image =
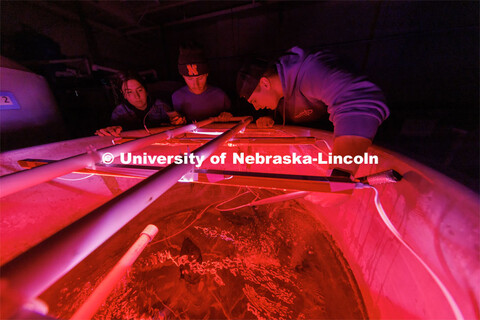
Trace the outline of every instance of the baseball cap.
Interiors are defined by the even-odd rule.
[[[267,60],[260,58],[251,58],[246,62],[238,72],[237,77],[237,92],[239,96],[244,98],[248,100],[248,99],[254,91],[263,75],[267,71],[269,64]]]
[[[184,76],[196,76],[208,73],[208,65],[202,49],[198,47],[190,46],[181,46],[178,61],[178,69],[180,74]]]

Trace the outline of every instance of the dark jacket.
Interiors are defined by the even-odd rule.
[[[171,111],[171,108],[161,100],[156,99],[153,103],[149,102],[145,110],[139,110],[127,102],[124,103],[117,106],[112,113],[111,120],[111,125],[122,126],[122,130],[131,130],[156,127],[170,123],[167,113]]]

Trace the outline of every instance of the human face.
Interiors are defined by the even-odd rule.
[[[147,93],[144,87],[136,80],[131,79],[123,83],[122,91],[125,99],[136,108],[140,110],[145,110],[147,106]]]
[[[184,80],[185,80],[186,84],[191,92],[198,95],[204,92],[207,88],[207,81],[208,73],[196,76],[183,76]]]
[[[247,101],[253,105],[256,110],[268,108],[266,109],[272,109],[272,110],[276,109],[279,101],[279,97],[278,96],[271,86],[269,82],[262,81],[266,78],[262,78],[257,86],[254,91],[248,99]]]

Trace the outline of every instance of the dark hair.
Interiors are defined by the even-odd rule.
[[[267,68],[263,74],[263,77],[269,77],[273,76],[278,75],[278,70],[275,63],[274,62],[270,62],[267,67]]]
[[[123,93],[123,84],[128,81],[131,80],[135,80],[139,82],[146,89],[146,85],[144,80],[139,74],[132,71],[125,71],[127,72],[122,72],[117,74],[116,77],[116,82],[117,88],[119,88],[121,93],[122,91]]]
[[[178,67],[179,73],[184,76],[196,76],[208,73],[209,71],[207,58],[206,60],[202,47],[198,43],[191,41],[188,42],[184,42],[179,48]]]
[[[251,95],[254,91],[262,77],[267,77],[272,76],[278,74],[275,62],[270,60],[270,62],[266,59],[258,57],[247,57],[245,62],[237,74],[237,92],[239,96],[248,100]]]
[[[123,103],[128,103],[128,101],[124,98],[123,91],[123,84],[130,80],[134,80],[138,81],[147,91],[145,81],[138,73],[131,71],[125,71],[119,73],[115,75],[114,79],[112,81],[115,102],[116,104]]]

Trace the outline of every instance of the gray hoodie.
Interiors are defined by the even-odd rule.
[[[330,121],[334,124],[334,133],[336,137],[348,135],[359,136],[371,139],[375,136],[378,127],[389,115],[389,111],[385,103],[385,99],[381,90],[374,84],[370,82],[364,77],[356,76],[341,69],[338,65],[334,56],[326,52],[309,53],[298,47],[293,47],[283,56],[276,63],[284,94],[283,105],[279,104],[278,111],[285,115],[285,120],[296,124],[316,121],[328,112]]]

